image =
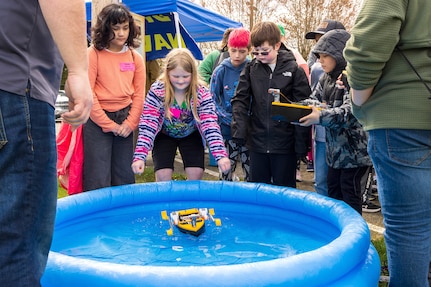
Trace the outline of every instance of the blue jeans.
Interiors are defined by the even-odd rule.
[[[384,217],[385,235],[390,277],[390,287],[402,286],[429,287],[427,278],[431,259],[431,130],[411,130],[389,129],[387,130],[370,130],[369,135],[368,151],[373,162],[377,177],[379,199],[382,206],[382,213]]]
[[[47,103],[25,96],[21,96],[0,90],[0,142],[6,143],[0,150],[0,286],[40,286],[40,279],[44,271],[52,238],[57,198],[57,183],[56,164],[57,158],[55,136],[55,127],[54,108]]]
[[[326,160],[326,142],[314,141],[314,165],[315,187],[315,191],[319,194],[323,195],[328,196],[327,178],[328,170],[328,166]]]

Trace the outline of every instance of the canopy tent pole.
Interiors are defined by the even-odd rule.
[[[180,31],[179,20],[179,16],[177,12],[173,12],[174,16],[175,27],[176,35],[179,49],[180,48],[182,48],[181,34]]]

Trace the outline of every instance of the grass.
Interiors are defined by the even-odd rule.
[[[153,182],[155,181],[155,175],[152,167],[150,168],[145,168],[143,173],[140,175],[135,175],[136,183]],[[66,190],[59,185],[58,188],[58,198],[62,198],[68,196],[67,190]],[[183,174],[174,173],[173,175],[173,179],[176,180],[186,180],[186,178]]]
[[[68,196],[67,190],[66,190],[59,185],[58,186],[58,199]]]
[[[381,265],[381,269],[380,276],[389,276],[388,269],[387,265],[388,267],[386,248],[383,236],[379,236],[381,237],[371,240],[379,255]],[[389,283],[385,282],[379,282],[379,283],[378,287],[387,287]]]
[[[382,235],[371,240],[379,255],[381,264],[381,276],[388,276],[386,248],[383,237]],[[136,183],[153,182],[155,181],[155,177],[154,173],[153,168],[145,168],[144,173],[136,176]],[[60,198],[68,196],[67,191],[59,185],[58,190],[58,198]],[[180,174],[174,173],[172,178],[175,180],[186,180],[185,176]],[[386,287],[389,285],[385,282],[380,282],[378,287]]]

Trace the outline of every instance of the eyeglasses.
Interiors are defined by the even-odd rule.
[[[259,52],[254,51],[250,52],[253,54],[251,55],[257,56],[261,55],[262,56],[266,56],[270,54],[268,53],[271,53],[273,49],[271,47],[270,49],[265,51]]]

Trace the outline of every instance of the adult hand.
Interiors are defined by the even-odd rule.
[[[310,126],[314,124],[319,124],[320,122],[320,112],[318,108],[314,106],[310,106],[312,110],[312,112],[308,115],[299,119],[300,126]]]
[[[230,161],[228,157],[224,157],[220,159],[219,159],[217,163],[220,171],[225,174],[226,173],[231,169],[231,166]]]
[[[145,168],[145,162],[142,160],[137,160],[133,162],[131,166],[134,173],[139,175],[143,173]]]
[[[68,83],[65,88],[66,94],[69,98],[69,112],[62,114],[62,119],[71,125],[73,130],[88,120],[93,100],[92,92],[88,76],[87,40],[84,32],[86,28],[85,13],[85,6],[82,0],[57,1],[53,0],[38,0],[44,19],[57,46],[64,62],[68,69]]]
[[[372,93],[373,89],[373,87],[362,90],[358,90],[352,89],[351,92],[352,101],[355,105],[360,106],[361,106],[368,100]]]
[[[89,117],[93,102],[93,97],[91,88],[89,82],[88,77],[88,73],[69,73],[67,81],[65,87],[66,94],[69,99],[69,111],[62,114],[62,120],[70,124],[74,130],[82,124],[86,123]]]

